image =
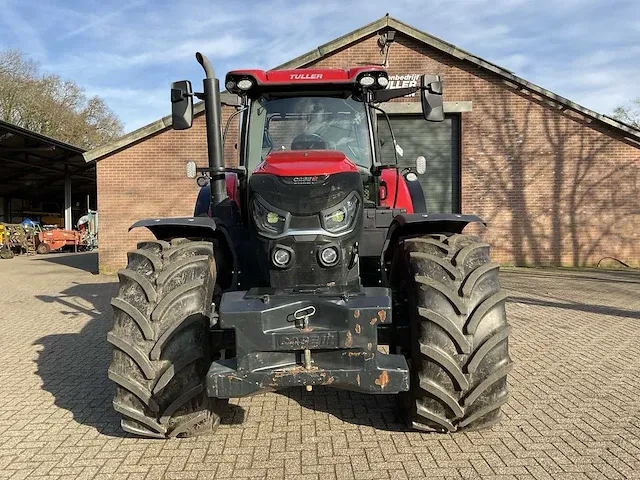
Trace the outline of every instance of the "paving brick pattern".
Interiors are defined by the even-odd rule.
[[[86,255],[0,259],[0,478],[229,479],[253,478],[330,479],[438,478],[447,479],[491,478],[530,479],[640,479],[640,274],[626,272],[527,270],[503,270],[502,282],[512,296],[507,308],[512,329],[511,352],[516,365],[509,379],[512,395],[504,410],[504,422],[489,431],[436,435],[407,431],[396,417],[393,397],[363,395],[317,387],[311,394],[299,389],[238,399],[214,436],[166,441],[140,439],[124,435],[110,406],[113,388],[105,377],[111,350],[104,339],[112,321],[109,300],[116,288],[115,277],[91,275],[84,269],[96,256]]]

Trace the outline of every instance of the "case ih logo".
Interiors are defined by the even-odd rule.
[[[306,185],[309,184],[314,184],[318,182],[318,177],[316,176],[309,176],[307,177],[293,177],[292,180],[294,184],[302,184]]]
[[[323,74],[321,73],[316,73],[312,74],[306,73],[300,73],[298,74],[290,74],[290,79],[293,80],[319,80],[323,78]]]

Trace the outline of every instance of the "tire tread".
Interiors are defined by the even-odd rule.
[[[119,271],[120,288],[112,303],[116,320],[106,339],[113,345],[114,357],[107,376],[117,385],[113,407],[122,416],[121,425],[124,431],[137,435],[156,438],[182,437],[211,432],[219,423],[224,401],[212,402],[206,395],[203,383],[209,364],[208,328],[215,281],[215,262],[212,242],[175,239],[170,242],[162,241],[146,241],[138,243],[138,249],[128,254],[128,267]]]
[[[489,244],[467,234],[418,236],[399,242],[392,268],[392,284],[399,285],[409,294],[409,316],[413,326],[411,357],[412,371],[409,424],[418,430],[427,431],[451,432],[464,429],[475,430],[493,425],[501,415],[500,410],[508,398],[506,377],[513,366],[508,353],[508,339],[510,331],[506,318],[504,305],[507,295],[500,290],[498,275],[499,264],[489,261]],[[402,280],[394,279],[398,271]]]

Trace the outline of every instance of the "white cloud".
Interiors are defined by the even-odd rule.
[[[87,89],[102,96],[127,124],[128,130],[154,120],[167,113],[166,90],[170,81],[180,78],[200,79],[203,73],[193,58],[195,51],[202,51],[211,57],[219,75],[230,69],[248,67],[268,68],[280,64],[380,17],[386,13],[472,53],[513,71],[520,76],[584,105],[604,113],[640,94],[636,80],[640,73],[637,60],[640,56],[640,3],[635,0],[469,0],[435,0],[418,3],[413,0],[326,0],[319,2],[288,0],[246,0],[240,8],[223,8],[219,3],[208,0],[192,0],[188,3],[147,0],[64,0],[0,0],[0,44],[21,47],[37,59],[42,60],[45,68],[91,87]]]
[[[515,73],[516,75],[520,75],[518,72],[530,66],[534,61],[531,57],[520,53],[513,54],[498,58],[495,59],[494,62],[504,68]]]
[[[41,39],[39,31],[29,22],[24,17],[20,12],[19,3],[8,0],[0,0],[0,30],[4,31],[15,38],[19,38],[21,49],[26,52],[33,58],[37,60],[45,58],[46,54],[46,50]]]

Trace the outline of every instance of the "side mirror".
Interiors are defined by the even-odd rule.
[[[190,81],[186,80],[172,83],[171,88],[172,118],[172,128],[176,130],[181,130],[191,128],[193,121],[193,93]]]
[[[439,75],[423,75],[421,78],[421,97],[422,109],[425,120],[435,122],[439,122],[444,121],[444,113],[442,91],[442,84]]]
[[[426,171],[427,165],[426,158],[423,156],[418,156],[416,160],[416,172],[421,175],[425,173]]]

